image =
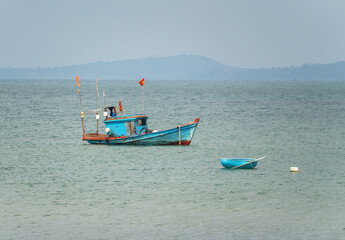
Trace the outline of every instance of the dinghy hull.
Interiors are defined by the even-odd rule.
[[[231,169],[254,169],[257,165],[257,160],[255,159],[249,158],[235,159],[224,158],[220,159],[221,163],[223,166],[223,167]]]

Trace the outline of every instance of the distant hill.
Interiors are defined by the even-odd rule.
[[[143,77],[154,80],[345,80],[345,62],[340,62],[328,64],[318,64],[312,65],[306,64],[298,67],[276,68],[262,68],[256,69],[232,67],[228,66],[206,57],[193,55],[181,55],[177,56],[156,58],[146,58],[134,60],[129,60],[105,62],[100,62],[78,65],[60,67],[38,68],[0,68],[0,79],[74,79],[76,74],[85,79],[91,79],[98,78],[104,80],[136,80]]]

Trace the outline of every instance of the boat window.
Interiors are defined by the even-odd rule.
[[[135,128],[134,121],[130,122],[126,122],[126,126],[127,136],[130,135],[134,135],[135,133]]]
[[[137,126],[145,126],[146,124],[146,119],[137,119]]]
[[[148,125],[146,123],[146,119],[142,119],[142,125],[144,126]]]

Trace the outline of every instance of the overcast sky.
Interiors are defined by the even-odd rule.
[[[296,66],[306,63],[329,63],[345,60],[345,0],[339,0],[236,0],[132,0],[114,1],[36,0],[0,0],[0,67],[51,67],[94,62],[169,56],[184,54],[203,55],[230,66],[258,68],[259,67],[275,67]]]

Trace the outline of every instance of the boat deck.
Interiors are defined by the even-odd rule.
[[[126,138],[126,136],[116,137],[110,136],[106,134],[94,133],[85,133],[83,136],[82,140],[112,140],[117,139]]]

